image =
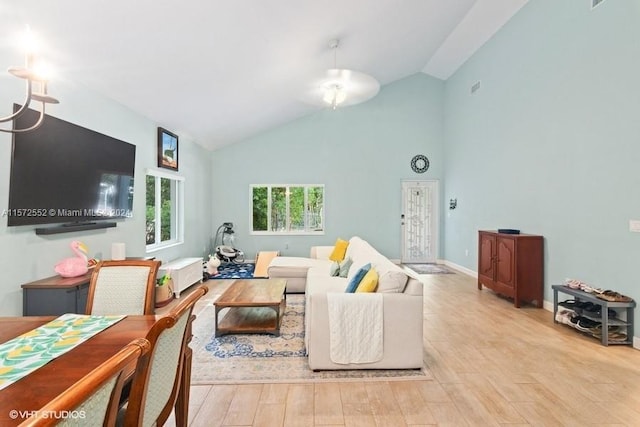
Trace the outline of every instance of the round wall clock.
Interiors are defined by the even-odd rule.
[[[411,167],[414,172],[419,173],[423,173],[427,171],[429,167],[429,161],[427,157],[423,155],[419,154],[419,155],[414,156],[411,161]]]

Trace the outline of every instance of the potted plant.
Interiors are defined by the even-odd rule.
[[[156,283],[155,292],[155,303],[156,307],[161,307],[169,303],[173,296],[173,280],[171,277],[171,272],[167,271],[161,278],[157,279]]]

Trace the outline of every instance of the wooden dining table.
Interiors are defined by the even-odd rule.
[[[18,415],[38,410],[73,384],[116,353],[135,338],[144,338],[153,325],[160,316],[152,315],[125,316],[126,317],[117,323],[100,332],[66,353],[53,360],[0,391],[0,426],[11,426],[20,424],[24,419]],[[0,317],[0,344],[53,320],[56,316],[31,316],[27,317]],[[177,425],[187,426],[191,364],[190,349],[187,348],[189,354],[185,356],[182,372],[182,381],[176,405]],[[135,366],[130,366],[130,376],[134,374]]]

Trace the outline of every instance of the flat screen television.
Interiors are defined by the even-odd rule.
[[[11,166],[8,208],[6,212],[8,226],[17,226],[47,224],[79,224],[102,220],[130,217],[132,213],[136,146],[51,116],[46,115],[43,124],[35,130],[22,133],[14,133]],[[28,127],[36,121],[39,112],[30,109],[14,122],[15,129]]]

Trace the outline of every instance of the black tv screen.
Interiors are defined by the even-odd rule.
[[[13,144],[8,208],[6,212],[8,226],[61,223],[79,223],[132,216],[135,157],[135,145],[102,134],[51,116],[46,115],[43,124],[35,130],[13,134]],[[31,126],[37,119],[39,112],[29,110],[15,121],[14,128],[19,129]]]

